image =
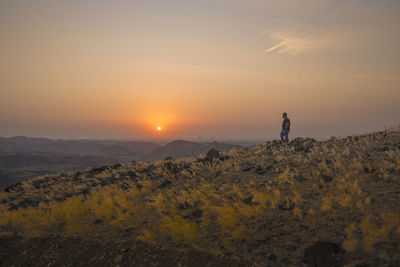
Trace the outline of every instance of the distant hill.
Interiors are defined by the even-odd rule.
[[[0,138],[0,154],[33,153],[57,153],[76,154],[88,156],[104,156],[111,157],[116,156],[120,157],[129,156],[129,157],[138,156],[144,153],[148,153],[160,145],[152,142],[130,141],[96,140],[55,140],[43,138],[35,138],[20,136],[16,137],[6,138]]]
[[[0,138],[0,188],[6,186],[29,179],[36,176],[48,173],[56,173],[62,171],[85,169],[89,167],[105,165],[111,165],[119,163],[128,163],[134,160],[139,161],[148,161],[159,160],[170,156],[174,157],[193,156],[201,153],[205,153],[213,147],[222,151],[227,151],[232,148],[241,146],[220,143],[216,142],[210,143],[199,143],[180,140],[163,145],[154,142],[132,141],[96,140],[55,140],[44,138],[33,138],[22,136],[8,138]]]

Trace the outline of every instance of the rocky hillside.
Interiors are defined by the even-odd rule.
[[[240,147],[237,145],[226,144],[217,142],[205,143],[200,143],[177,140],[164,145],[153,142],[129,141],[97,140],[55,140],[43,138],[32,138],[21,136],[9,138],[0,138],[0,188],[24,181],[37,176],[45,174],[54,174],[63,171],[75,170],[104,165],[112,165],[118,163],[128,163],[134,160],[143,160],[147,161],[160,160],[170,156],[176,157],[193,156],[206,152],[212,148],[216,148],[220,151],[228,151],[234,147]]]
[[[274,141],[248,149],[236,149],[223,153],[214,150],[196,157],[175,159],[171,158],[155,162],[137,162],[43,176],[6,188],[0,195],[0,229],[1,233],[0,264],[74,265],[68,252],[78,256],[82,265],[102,264],[107,266],[150,265],[194,265],[192,255],[198,255],[196,261],[203,265],[232,266],[400,266],[400,159],[400,131],[384,131],[364,135],[323,141],[298,138],[287,144]],[[136,254],[135,247],[146,247],[146,253]],[[32,259],[40,258],[40,263]]]

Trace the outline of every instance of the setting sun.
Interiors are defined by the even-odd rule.
[[[157,131],[161,131],[162,129],[161,125],[160,127],[159,125],[157,128]]]

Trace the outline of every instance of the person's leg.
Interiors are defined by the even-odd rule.
[[[289,142],[288,136],[289,134],[289,130],[285,131],[285,136],[286,142]]]
[[[283,136],[284,138],[285,133],[286,132],[282,130],[280,133],[280,137],[281,141],[284,141]]]

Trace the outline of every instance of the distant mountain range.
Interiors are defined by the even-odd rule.
[[[164,145],[155,142],[137,141],[90,140],[56,140],[44,138],[34,138],[22,136],[6,138],[0,137],[0,187],[2,187],[40,175],[48,173],[56,173],[62,171],[73,170],[102,165],[110,165],[118,163],[127,163],[133,161],[152,161],[159,160],[169,157],[182,157],[195,156],[199,154],[204,153],[214,148],[220,151],[228,151],[235,147],[240,148],[240,145],[215,142],[202,143],[177,140]]]

